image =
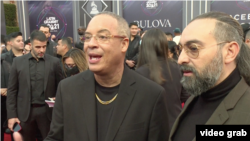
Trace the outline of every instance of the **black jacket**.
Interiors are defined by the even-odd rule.
[[[23,122],[27,121],[30,113],[31,97],[30,87],[31,87],[30,81],[29,64],[29,54],[23,56],[15,58],[12,65],[9,78],[8,89],[7,94],[8,92],[7,99],[7,113],[8,119],[18,117],[21,122]],[[44,58],[45,62],[45,67],[44,90],[45,98],[48,99],[48,97],[55,97],[58,84],[63,79],[62,72],[60,65],[59,59],[46,54],[45,54]],[[47,110],[47,115],[50,120],[51,120],[52,112],[52,108],[49,108],[46,104]]]
[[[48,54],[52,56],[57,57],[56,45],[57,44],[53,42],[49,40],[48,39],[46,50],[46,54]]]
[[[129,46],[126,53],[126,60],[131,60],[135,61],[135,64],[137,64],[138,52],[139,52],[140,40],[141,40],[140,36],[136,35],[133,41],[132,42],[129,38]]]
[[[167,141],[169,134],[168,121],[165,95],[166,97],[165,91],[162,87],[143,77],[126,67],[125,67],[114,107],[112,116],[110,122],[105,141]],[[89,70],[70,77],[61,81],[58,88],[56,100],[53,112],[52,122],[51,124],[50,131],[47,137],[44,141],[97,141],[97,127],[95,87],[95,80],[93,72]]]
[[[13,62],[13,60],[15,57],[15,56],[12,51],[13,50],[11,50],[7,52],[3,54],[2,53],[1,59],[6,60],[4,61],[8,62],[11,66]]]
[[[165,60],[161,59],[159,59],[162,69],[162,76],[166,81],[162,85],[166,92],[168,112],[169,112],[168,119],[169,119],[170,127],[171,128],[175,120],[178,116],[182,109],[181,104],[181,103],[186,101],[187,100],[189,96],[183,88],[180,82],[182,75],[179,67],[177,63],[173,60],[169,60],[166,62]],[[150,72],[148,67],[146,66],[148,65],[144,65],[140,67],[135,71],[142,75],[149,79],[150,79]],[[168,68],[169,66],[169,70]]]

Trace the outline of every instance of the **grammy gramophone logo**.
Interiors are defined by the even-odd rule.
[[[82,8],[91,19],[94,15],[95,15],[101,12],[106,11],[104,10],[108,7],[106,3],[102,0],[98,1],[94,0],[88,1],[90,0],[86,0],[82,7]]]

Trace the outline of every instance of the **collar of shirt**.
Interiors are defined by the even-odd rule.
[[[36,61],[36,58],[32,56],[31,51],[28,55],[27,53],[28,57],[28,59],[35,59]],[[37,58],[40,60],[44,60],[44,58]],[[45,57],[45,56],[44,55],[44,57]]]

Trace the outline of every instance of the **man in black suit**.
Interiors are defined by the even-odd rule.
[[[50,27],[49,26],[45,24],[41,24],[39,30],[40,31],[44,33],[47,39],[47,41],[46,54],[48,54],[52,56],[56,56],[55,57],[57,56],[56,49],[56,44],[50,40],[49,39],[51,35],[50,31]]]
[[[90,22],[85,33],[84,49],[88,58],[89,70],[61,81],[58,87],[57,95],[53,113],[52,121],[49,134],[44,141],[130,141],[165,141],[168,137],[169,127],[166,106],[165,90],[160,86],[129,69],[124,63],[125,56],[129,41],[129,29],[127,23],[122,17],[110,12],[104,12],[96,15]]]
[[[138,24],[135,22],[133,22],[129,24],[130,32],[129,45],[128,49],[126,53],[126,57],[125,62],[129,68],[133,69],[134,70],[137,63],[137,61],[139,49],[141,39],[139,35],[137,35],[138,33]]]
[[[31,35],[30,39],[31,41],[31,53],[14,59],[11,70],[10,75],[7,94],[7,109],[8,127],[13,131],[13,125],[17,122],[21,124],[22,129],[20,132],[22,135],[24,141],[35,141],[35,136],[38,127],[44,139],[48,135],[49,129],[52,113],[52,109],[46,105],[45,100],[49,97],[55,97],[56,92],[59,81],[62,79],[62,72],[60,67],[60,63],[59,59],[51,56],[47,54],[45,54],[47,41],[45,36],[42,32],[38,31],[34,31]]]

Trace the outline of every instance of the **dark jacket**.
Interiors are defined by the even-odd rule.
[[[105,141],[166,141],[169,133],[166,104],[166,97],[165,91],[162,87],[143,77],[126,67],[125,67],[114,107],[112,116],[110,122]],[[53,112],[53,116],[49,134],[44,141],[97,141],[97,124],[95,88],[95,80],[93,72],[89,70],[70,77],[61,81],[59,85],[55,104]]]
[[[250,125],[250,113],[249,109],[250,105],[249,99],[250,101],[250,88],[243,78],[242,77],[239,83],[235,86],[223,100],[215,110],[211,116],[208,120],[205,125]],[[187,101],[182,111],[176,120],[171,131],[169,141],[172,141],[172,138],[176,131],[180,121],[180,119],[185,118],[185,114],[187,110],[195,98],[196,97],[192,95]],[[192,141],[196,141],[196,137],[195,136]]]
[[[174,60],[170,60],[166,61],[162,59],[159,59],[160,65],[161,63],[162,72],[162,76],[165,80],[165,81],[161,86],[165,89],[166,93],[167,101],[167,105],[169,114],[168,117],[170,125],[170,130],[175,120],[178,116],[182,109],[181,104],[187,100],[189,96],[183,88],[180,82],[182,75],[179,66]],[[150,79],[150,72],[148,67],[146,66],[148,65],[144,65],[140,67],[135,71],[142,75],[149,79]]]
[[[53,42],[49,40],[48,39],[46,50],[46,54],[48,54],[52,56],[57,57],[56,45],[57,44]]]
[[[129,38],[129,44],[126,54],[126,60],[132,60],[136,63],[134,64],[137,64],[137,60],[139,51],[140,41],[141,40],[140,36],[136,35],[133,41],[132,42]]]
[[[30,113],[31,101],[31,90],[29,67],[29,54],[23,56],[15,58],[12,65],[9,79],[7,100],[7,113],[8,119],[18,117],[21,122],[23,122],[27,121]],[[59,59],[46,54],[45,54],[44,58],[45,62],[45,67],[44,90],[44,94],[46,99],[48,99],[48,97],[55,97],[58,84],[63,77],[62,76],[62,71],[60,65]],[[52,108],[49,108],[46,104],[47,112],[47,116],[51,121],[52,112]]]
[[[4,61],[8,62],[11,66],[13,62],[13,60],[15,57],[15,56],[12,51],[13,50],[11,50],[7,52],[3,54],[2,53],[1,59],[6,60]]]

